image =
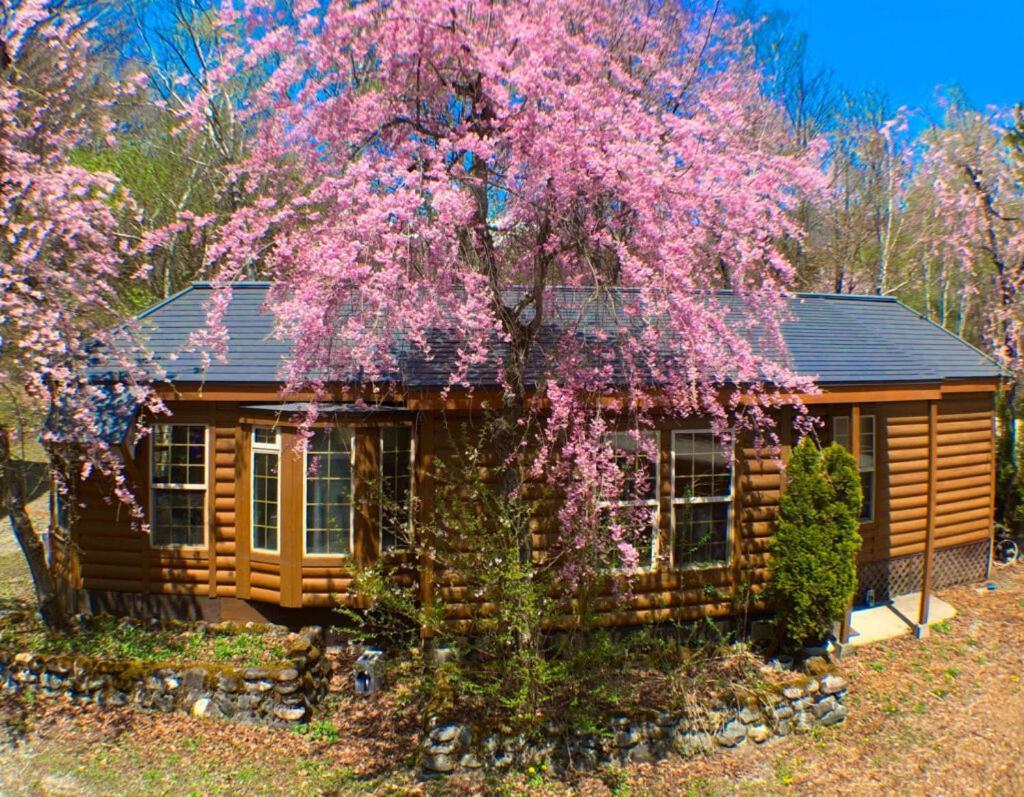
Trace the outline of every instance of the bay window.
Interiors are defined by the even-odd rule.
[[[196,424],[157,424],[153,427],[150,450],[151,543],[158,547],[198,547],[205,545],[206,517],[207,426]]]

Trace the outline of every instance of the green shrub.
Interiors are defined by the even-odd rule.
[[[431,514],[418,525],[419,539],[410,543],[417,557],[427,551],[439,572],[461,585],[463,621],[474,629],[471,635],[448,624],[440,585],[434,591],[434,602],[422,605],[416,585],[408,585],[385,559],[355,572],[354,590],[364,599],[364,609],[339,608],[340,623],[352,637],[395,649],[417,644],[422,631],[436,645],[457,651],[457,656],[420,677],[418,699],[426,715],[446,715],[456,703],[468,703],[480,710],[492,710],[512,724],[529,723],[554,681],[563,678],[562,666],[545,655],[542,647],[544,626],[558,617],[554,564],[541,565],[520,560],[519,542],[529,521],[530,505],[518,495],[504,496],[485,479],[487,457],[481,447],[458,439],[457,453],[449,461],[437,463],[434,473],[434,500]]]
[[[833,444],[822,450],[806,437],[794,450],[787,467],[787,486],[780,503],[779,528],[771,543],[772,594],[780,633],[785,641],[795,644],[820,641],[828,634],[834,622],[843,617],[856,587],[856,555],[861,543],[858,529],[862,498],[859,476],[854,458],[840,446]]]

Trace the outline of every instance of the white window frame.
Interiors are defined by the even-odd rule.
[[[307,532],[308,502],[309,460],[310,453],[308,443],[303,457],[302,547],[304,558],[351,558],[354,554],[355,530],[354,525],[355,499],[355,427],[335,427],[340,430],[347,429],[349,433],[351,485],[350,508],[349,553],[329,553],[311,552],[307,550],[308,536]],[[331,427],[322,427],[329,431]]]
[[[200,551],[209,549],[209,517],[210,485],[212,473],[210,465],[211,456],[210,435],[210,427],[207,423],[172,422],[154,424],[149,437],[149,498],[150,520],[150,545],[157,550]],[[172,427],[175,426],[193,426],[202,427],[204,431],[204,481],[203,485],[193,484],[181,484],[169,482],[154,482],[155,433],[157,427]],[[203,540],[201,544],[193,545],[169,543],[157,544],[154,540],[153,534],[156,518],[155,493],[159,490],[203,491],[204,495],[203,506]]]
[[[412,540],[414,531],[414,522],[413,501],[415,493],[415,480],[416,442],[415,426],[410,424],[403,427],[409,429],[410,433],[409,466],[410,479],[409,494],[409,504],[410,508],[407,532],[407,539]],[[393,554],[407,552],[409,547],[398,545],[385,551],[383,546],[384,520],[384,512],[383,501],[380,501],[378,523],[378,557],[384,553]],[[380,470],[383,466],[384,444],[384,427],[381,427],[378,434]],[[383,488],[383,477],[381,473],[381,491]],[[395,426],[404,426],[400,424]]]
[[[657,570],[660,554],[660,520],[661,516],[660,485],[661,430],[641,430],[639,435],[652,435],[655,442],[654,497],[650,499],[618,500],[611,501],[605,500],[598,501],[597,505],[598,509],[606,509],[626,507],[648,507],[652,510],[650,527],[652,535],[652,539],[650,559],[646,565],[640,564],[633,570],[627,571],[623,568],[618,568],[616,572],[625,572],[648,573]],[[634,431],[626,430],[616,430],[606,433],[606,438],[611,436],[624,434],[633,435]]]
[[[250,550],[261,553],[279,554],[281,545],[281,516],[282,480],[281,429],[263,424],[254,424],[250,433],[250,450],[249,511]],[[277,458],[277,489],[276,538],[277,546],[273,548],[266,548],[258,547],[255,543],[255,514],[254,510],[255,500],[255,462],[257,453],[275,454]],[[271,428],[274,433],[275,440],[273,444],[256,442],[256,428],[263,429]]]
[[[736,448],[734,443],[732,458],[729,465],[730,469],[729,492],[728,496],[691,496],[689,499],[675,495],[676,481],[677,435],[685,435],[697,434],[709,436],[713,444],[720,445],[712,429],[706,428],[702,429],[674,429],[671,433],[671,477],[670,500],[671,543],[670,548],[671,567],[675,570],[696,570],[726,567],[731,565],[734,553],[734,515],[736,468]],[[699,563],[676,563],[676,512],[677,506],[705,504],[726,504],[726,550],[724,558],[719,561]]]

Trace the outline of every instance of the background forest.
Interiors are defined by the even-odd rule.
[[[275,236],[274,191],[246,171],[262,120],[248,102],[274,72],[279,53],[263,60],[232,55],[216,0],[24,0],[0,6],[0,71],[11,77],[14,128],[42,131],[33,143],[19,133],[20,158],[35,159],[43,171],[67,158],[58,191],[26,178],[24,193],[13,188],[0,248],[0,260],[35,259],[26,230],[47,230],[54,196],[69,197],[62,245],[72,252],[83,240],[80,196],[91,198],[91,264],[100,293],[74,297],[51,320],[32,319],[36,326],[71,324],[67,340],[80,340],[198,280],[229,274],[252,279],[271,276],[264,257]],[[976,107],[958,86],[937,87],[931,108],[896,107],[883,90],[848,91],[827,68],[814,66],[798,17],[748,1],[699,4],[693,19],[708,29],[686,32],[691,41],[705,40],[693,74],[716,72],[708,42],[721,35],[757,75],[772,111],[749,104],[748,132],[765,150],[820,165],[813,184],[788,206],[789,222],[770,228],[796,276],[783,280],[800,291],[891,295],[995,357],[1017,376],[1021,373],[1022,288],[1024,284],[1024,112],[1014,107]],[[35,375],[16,376],[33,362],[9,346],[0,350],[0,372],[44,395],[50,388]],[[0,308],[25,327],[21,346],[49,362],[55,355],[15,303]],[[730,287],[729,252],[721,247],[707,253],[710,268],[721,272],[718,283]],[[1012,462],[1016,443],[1010,437],[1003,442],[1005,485],[1014,481]],[[40,31],[51,29],[75,47],[61,53]],[[19,39],[18,15],[33,21],[34,35]],[[19,395],[0,395],[5,407],[20,405]],[[39,419],[15,418],[14,427],[31,428]],[[1016,416],[1013,390],[1004,411]],[[15,435],[24,446],[34,434]]]
[[[765,87],[786,111],[782,129],[770,131],[785,138],[791,151],[825,147],[826,190],[797,209],[807,238],[787,252],[798,271],[798,288],[805,291],[892,295],[1015,368],[1019,355],[1015,333],[1024,244],[1024,119],[1011,108],[976,108],[956,85],[938,89],[934,109],[897,108],[882,90],[850,92],[828,70],[812,67],[798,17],[747,2],[733,12],[750,21],[751,54],[768,78]],[[238,203],[230,170],[246,153],[247,130],[233,119],[232,109],[245,98],[247,81],[238,79],[204,118],[192,120],[202,135],[178,136],[182,113],[188,111],[195,92],[209,83],[207,65],[216,62],[220,43],[211,17],[217,5],[209,0],[150,0],[115,2],[68,0],[90,25],[95,46],[86,80],[78,83],[83,107],[109,94],[108,82],[128,76],[145,89],[112,104],[117,133],[77,149],[74,162],[89,171],[114,173],[133,200],[121,210],[121,236],[144,244],[151,265],[143,290],[137,280],[125,280],[125,308],[141,308],[203,278],[209,222],[236,209]],[[246,266],[250,277],[260,277],[258,252]],[[45,75],[47,60],[41,53],[30,66]]]

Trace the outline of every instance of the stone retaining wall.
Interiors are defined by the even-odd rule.
[[[306,721],[311,710],[326,693],[330,672],[323,655],[323,633],[321,627],[311,626],[300,631],[280,666],[240,668],[216,664],[174,666],[83,656],[40,655],[29,652],[0,651],[0,688],[14,693],[29,691],[42,696],[63,696],[77,703],[91,703],[102,706],[132,705],[151,710],[190,712],[195,716],[228,718],[240,722],[267,724],[286,724]]]
[[[551,724],[544,728],[540,740],[498,734],[480,735],[467,723],[448,723],[431,728],[422,746],[421,770],[425,777],[484,769],[499,770],[548,764],[557,772],[571,769],[584,770],[630,762],[652,762],[674,755],[689,756],[722,748],[733,748],[747,743],[762,744],[774,737],[807,730],[816,725],[827,726],[842,722],[848,713],[844,701],[848,682],[840,676],[830,674],[808,679],[742,705],[718,705],[694,715],[663,712],[644,722],[624,717],[613,718],[603,734],[581,733]]]

